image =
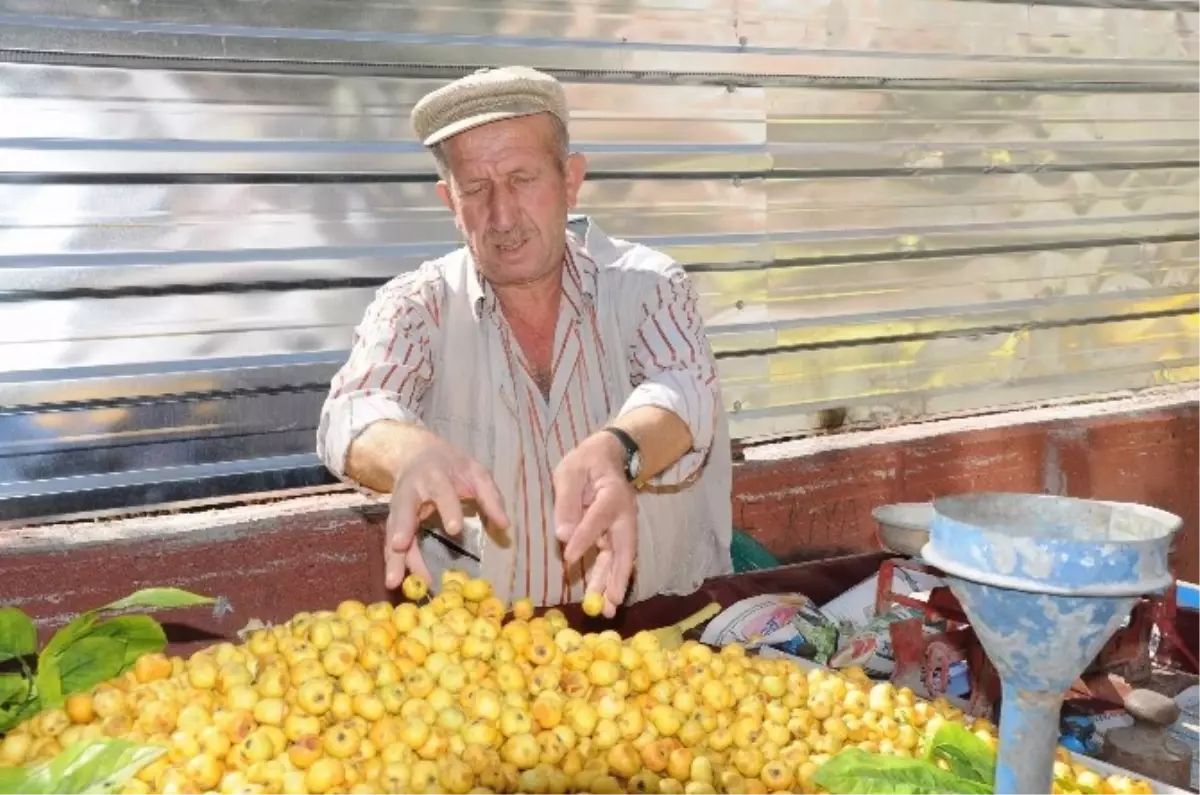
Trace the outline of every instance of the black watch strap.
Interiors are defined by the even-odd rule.
[[[639,446],[630,434],[619,428],[609,426],[603,429],[610,433],[620,441],[624,449],[624,467],[627,479],[630,481],[634,481],[639,473],[634,471],[632,464],[639,451]]]

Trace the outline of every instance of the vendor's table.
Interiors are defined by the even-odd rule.
[[[745,598],[768,593],[801,593],[817,604],[823,604],[876,573],[881,563],[892,556],[883,552],[871,552],[785,565],[780,567],[713,578],[703,583],[697,592],[686,596],[657,596],[623,610],[612,620],[585,617],[577,605],[566,605],[561,608],[573,626],[593,632],[613,628],[625,637],[644,629],[654,629],[675,623],[715,601],[725,608]]]

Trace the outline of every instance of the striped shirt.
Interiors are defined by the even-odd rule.
[[[727,571],[731,466],[727,440],[720,454],[711,455],[718,428],[725,431],[715,365],[697,306],[697,293],[683,268],[658,251],[608,239],[592,225],[586,239],[569,232],[548,397],[540,389],[491,288],[477,273],[463,249],[450,256],[469,261],[471,276],[460,295],[447,288],[447,257],[393,280],[379,291],[356,330],[350,358],[335,376],[321,418],[316,447],[328,468],[342,479],[349,444],[372,423],[385,418],[425,424],[442,409],[435,405],[434,384],[442,395],[487,394],[498,411],[460,409],[451,423],[474,428],[461,437],[467,452],[492,472],[504,499],[515,550],[510,597],[529,596],[540,605],[576,601],[582,597],[589,557],[567,571],[554,532],[553,471],[563,457],[581,441],[623,414],[648,405],[670,410],[683,419],[691,430],[694,446],[639,494],[639,531],[697,546],[714,545],[697,572],[668,572],[642,584],[640,591],[689,590],[706,576]],[[484,363],[466,366],[469,357],[444,348],[448,322],[464,323],[454,338],[470,340],[484,352]],[[479,531],[465,534],[464,545],[473,555],[486,555],[487,536]],[[486,429],[490,422],[512,432],[514,451]],[[639,560],[636,577],[644,581],[656,562]],[[469,311],[450,311],[449,301],[468,302]],[[597,256],[589,246],[594,243],[609,256]],[[606,324],[601,315],[607,311],[615,322]]]

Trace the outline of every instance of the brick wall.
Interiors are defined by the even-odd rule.
[[[1037,412],[812,440],[751,451],[735,472],[735,525],[750,532],[780,558],[795,560],[875,548],[873,506],[894,501],[921,501],[950,493],[985,490],[1044,492],[1146,503],[1179,514],[1185,523],[1173,562],[1179,577],[1197,580],[1197,406],[1191,402],[1151,410],[1043,419]],[[187,514],[0,531],[0,605],[16,604],[32,612],[47,630],[73,614],[148,585],[171,584],[228,598],[233,612],[190,610],[172,617],[188,629],[177,639],[203,640],[206,633],[227,636],[251,619],[280,620],[299,610],[332,606],[343,598],[382,599],[381,518],[353,495],[341,494]]]
[[[869,548],[874,544],[875,525],[869,513],[875,506],[891,502],[924,501],[949,494],[974,491],[1022,491],[1142,503],[1175,513],[1184,520],[1173,560],[1177,576],[1195,583],[1198,575],[1198,415],[1196,403],[1151,411],[992,427],[889,441],[885,432],[878,433],[879,443],[807,454],[803,446],[782,449],[779,455],[742,464],[735,474],[734,525],[747,530],[778,557],[792,559]]]

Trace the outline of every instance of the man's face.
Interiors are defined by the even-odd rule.
[[[538,114],[490,123],[453,136],[441,145],[449,168],[449,179],[438,184],[438,193],[452,212],[480,271],[493,286],[514,286],[532,283],[553,275],[562,264],[567,212],[575,206],[587,164],[582,155],[574,154],[563,163],[551,116]]]

